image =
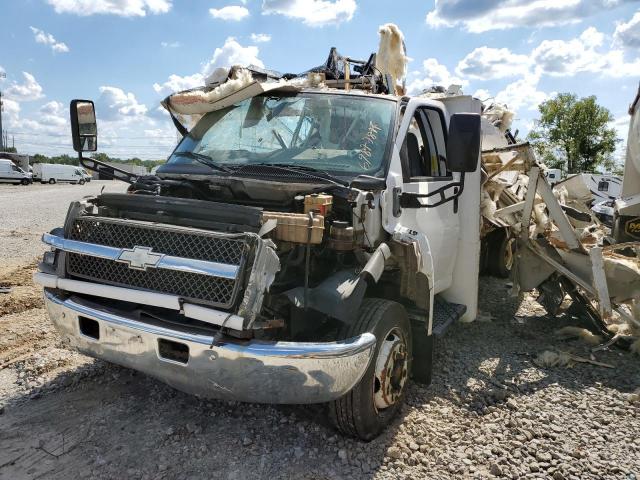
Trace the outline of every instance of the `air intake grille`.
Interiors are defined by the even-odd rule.
[[[185,232],[177,230],[168,230],[157,226],[123,222],[112,222],[99,219],[85,217],[76,220],[70,234],[70,239],[90,243],[120,248],[133,248],[138,245],[152,248],[154,252],[180,257],[218,262],[235,265],[239,265],[244,253],[246,243],[244,239],[226,239],[202,233]]]
[[[205,232],[193,232],[174,230],[168,227],[101,218],[80,218],[75,221],[69,239],[119,248],[150,247],[156,253],[185,258],[219,262],[243,267],[246,263],[250,245],[245,238],[232,239],[224,238]],[[126,263],[75,253],[67,253],[67,271],[72,276],[106,284],[176,295],[193,302],[226,309],[232,308],[237,298],[241,275],[236,279],[227,279],[185,271],[151,268],[144,270],[130,269]]]
[[[72,253],[68,253],[68,271],[71,275],[96,281],[116,286],[120,286],[176,295],[195,302],[223,308],[229,308],[233,305],[236,280],[225,279],[187,272],[159,269],[137,270],[128,268],[126,264],[109,260]]]

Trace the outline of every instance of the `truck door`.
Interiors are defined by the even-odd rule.
[[[460,174],[448,172],[446,164],[446,145],[447,127],[442,110],[427,106],[420,106],[414,109],[408,107],[398,136],[402,173],[402,194],[429,194],[458,180]],[[427,199],[420,199],[420,206],[406,206],[402,208],[398,219],[400,224],[422,235],[426,236],[433,259],[433,294],[438,293],[451,285],[456,258],[459,230],[459,217],[455,211],[457,207],[457,201],[449,201],[433,207],[421,206],[427,203]],[[437,194],[428,200],[428,204],[433,205],[437,204],[441,197]],[[449,191],[446,195],[450,197],[453,192]],[[402,131],[403,127],[406,133],[403,138]]]

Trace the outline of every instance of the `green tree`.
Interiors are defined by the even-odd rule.
[[[595,95],[579,99],[575,94],[561,93],[539,105],[540,118],[528,137],[540,159],[553,168],[559,168],[568,173],[592,172],[600,165],[606,166],[612,164],[612,157],[618,141],[615,130],[608,125],[614,120],[609,110],[597,104]]]

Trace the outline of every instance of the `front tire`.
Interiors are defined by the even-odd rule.
[[[78,183],[80,184],[78,185],[84,185],[85,183],[85,181],[84,180],[80,180]]]
[[[27,186],[25,185],[29,185],[29,180],[27,179],[23,179],[21,182],[21,184]]]
[[[333,423],[343,434],[368,441],[378,436],[398,413],[404,401],[411,372],[412,354],[412,346],[411,329],[407,314],[403,306],[396,302],[383,299],[366,299],[362,302],[358,319],[351,325],[346,326],[343,331],[344,339],[368,332],[373,333],[377,340],[371,361],[362,379],[344,396],[330,404],[330,415]]]
[[[53,178],[50,178],[48,182],[50,184],[55,184],[56,182],[57,181]]]

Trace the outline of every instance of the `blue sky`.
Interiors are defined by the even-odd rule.
[[[571,91],[583,96],[594,94],[613,113],[620,138],[625,139],[628,122],[626,111],[640,80],[640,0],[443,0],[382,2],[361,0],[0,0],[3,27],[0,31],[0,73],[4,103],[3,124],[21,152],[55,154],[72,153],[68,125],[68,102],[74,98],[94,98],[98,110],[100,150],[118,157],[165,158],[176,141],[176,134],[166,115],[158,109],[159,101],[172,90],[201,85],[204,76],[217,66],[253,63],[283,72],[298,72],[323,63],[331,46],[352,57],[365,58],[378,47],[378,26],[392,21],[404,32],[410,62],[407,84],[414,94],[433,84],[462,84],[465,92],[506,103],[518,113],[514,127],[526,133],[537,115],[536,104],[557,92]],[[386,11],[382,6],[393,6],[393,11]]]

